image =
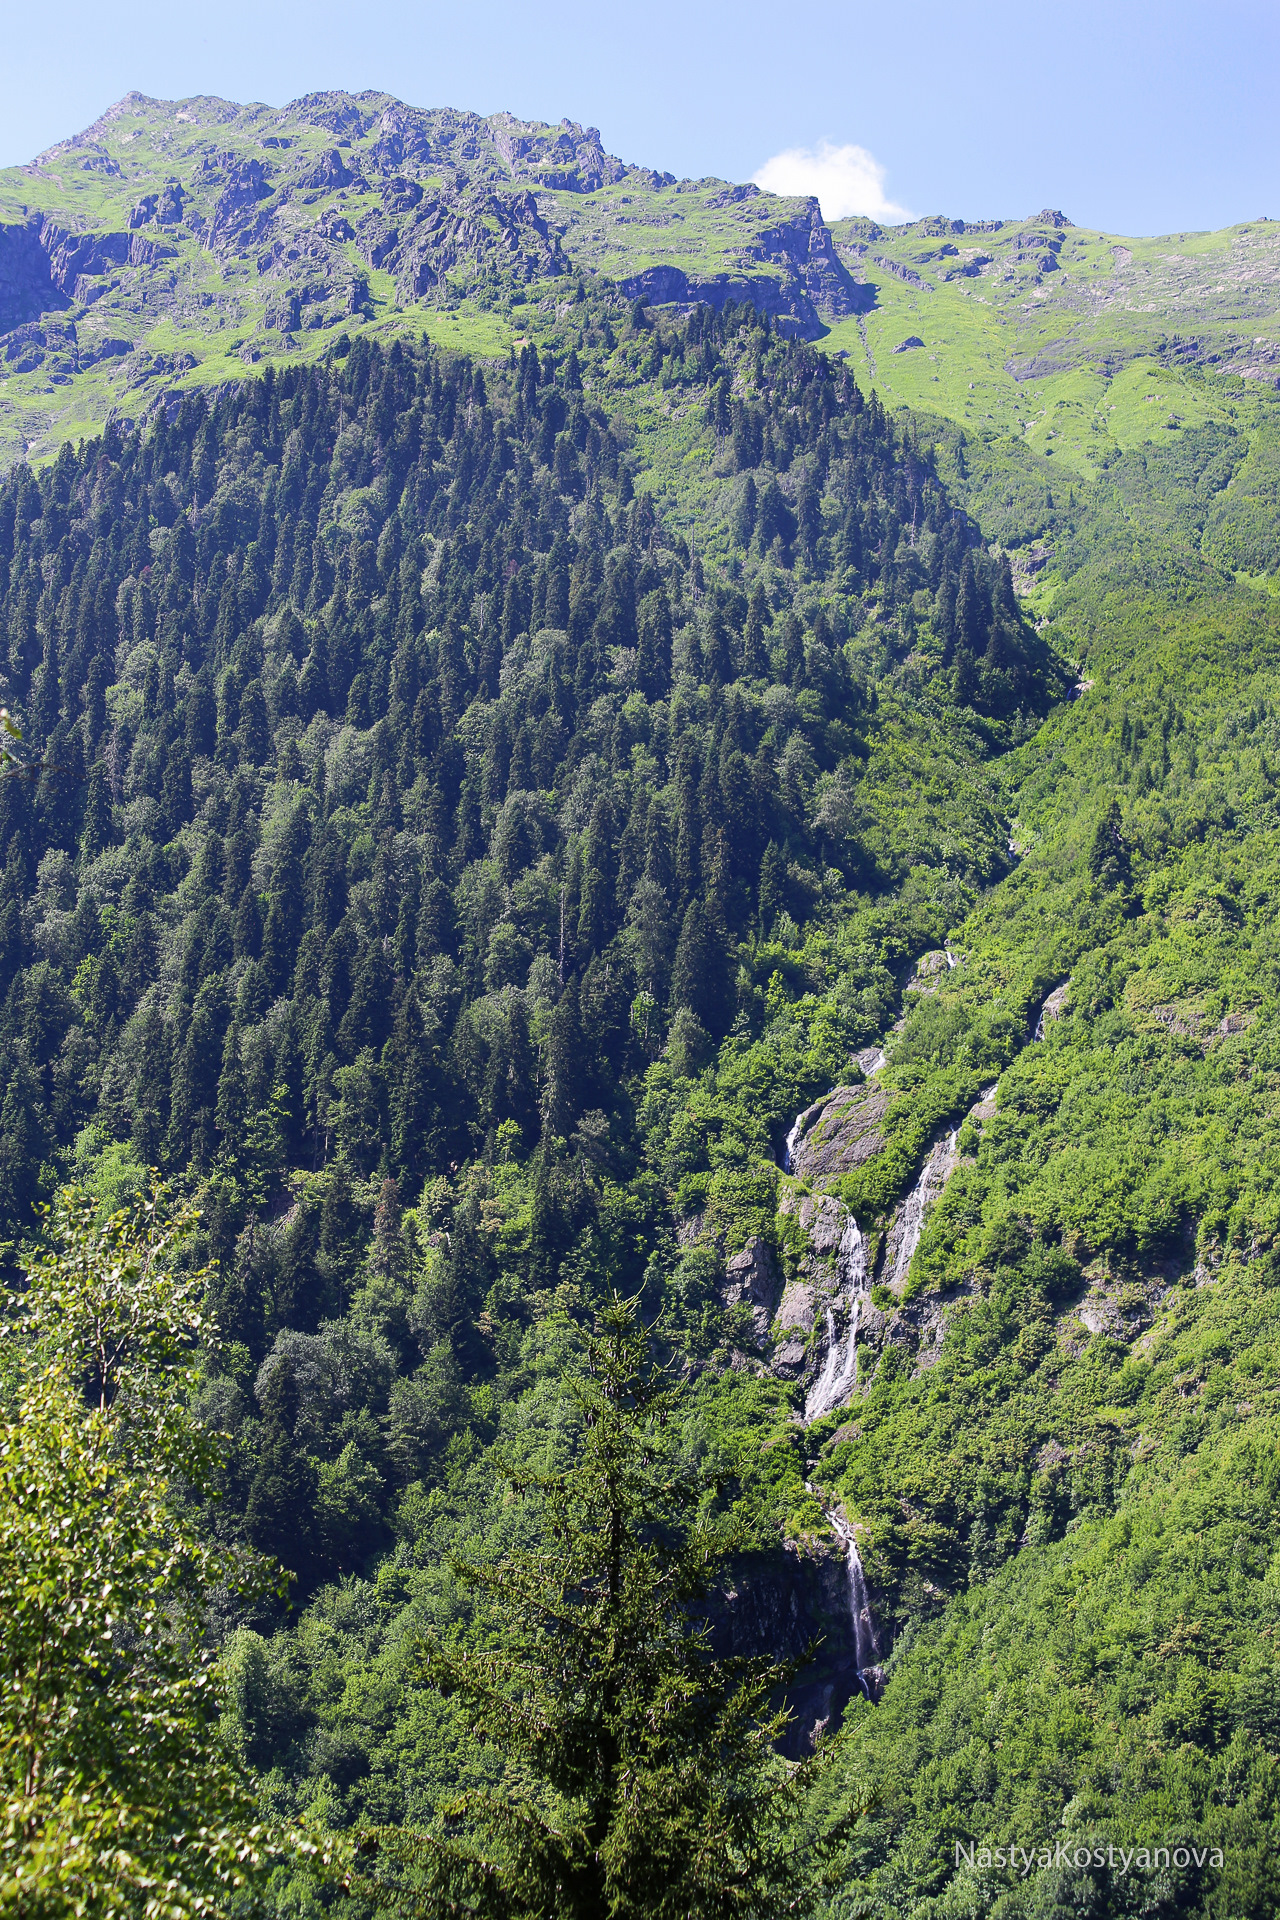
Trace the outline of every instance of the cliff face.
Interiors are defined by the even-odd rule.
[[[814,199],[785,200],[715,180],[683,181],[607,153],[596,128],[411,107],[382,93],[324,93],[276,109],[207,98],[168,102],[130,93],[91,127],[0,177],[0,355],[14,374],[39,376],[30,391],[11,387],[6,399],[33,401],[101,360],[90,337],[98,327],[126,343],[131,365],[112,375],[112,404],[134,412],[143,379],[191,370],[216,353],[250,364],[317,345],[325,330],[387,320],[421,302],[447,307],[469,297],[491,312],[561,297],[552,286],[577,268],[604,271],[628,296],[656,303],[751,302],[792,332],[814,338],[869,298],[844,267]],[[36,332],[15,343],[11,333],[69,310],[73,331],[95,308],[80,358]]]
[[[6,336],[14,329],[45,315],[66,309],[71,299],[61,285],[55,285],[48,249],[42,242],[42,229],[48,224],[37,215],[0,225],[0,335]]]
[[[812,1645],[815,1656],[800,1670],[785,1697],[794,1718],[781,1750],[793,1760],[811,1751],[821,1733],[834,1731],[853,1696],[860,1694],[845,1563],[836,1546],[821,1541],[789,1546],[776,1554],[750,1556],[735,1566],[730,1584],[713,1596],[707,1612],[715,1656],[801,1660]]]
[[[730,300],[747,301],[778,320],[786,330],[815,339],[832,323],[865,310],[869,301],[868,290],[857,285],[837,253],[816,199],[808,199],[793,217],[764,226],[737,254],[736,270],[715,274],[693,273],[673,264],[653,265],[621,281],[624,292],[652,303],[704,303],[720,309]]]
[[[888,1096],[875,1087],[865,1084],[857,1086],[838,1086],[799,1116],[797,1133],[790,1148],[790,1171],[806,1182],[824,1182],[859,1167],[881,1150],[885,1141],[881,1125],[889,1105]]]

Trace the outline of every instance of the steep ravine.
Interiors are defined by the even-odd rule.
[[[916,1371],[931,1366],[941,1348],[946,1314],[939,1301],[902,1302],[912,1262],[929,1212],[960,1162],[957,1125],[948,1125],[929,1143],[913,1184],[884,1221],[863,1224],[827,1186],[883,1149],[881,1123],[890,1101],[876,1083],[888,1057],[883,1046],[865,1049],[865,1077],[856,1085],[837,1085],[798,1115],[786,1138],[783,1167],[790,1179],[780,1209],[796,1217],[810,1247],[799,1276],[780,1290],[761,1242],[728,1262],[740,1298],[755,1302],[757,1323],[765,1318],[764,1301],[773,1306],[772,1371],[805,1384],[803,1422],[811,1424],[846,1406],[868,1386],[879,1356],[860,1372],[859,1347],[883,1350],[889,1344],[907,1348]],[[805,1482],[819,1502],[838,1545],[789,1543],[783,1556],[746,1564],[715,1618],[718,1649],[798,1658],[811,1636],[822,1634],[816,1662],[804,1670],[788,1696],[795,1718],[786,1746],[790,1754],[807,1752],[822,1732],[833,1728],[858,1692],[874,1702],[882,1691],[887,1652],[863,1568],[856,1527],[821,1487]],[[958,963],[945,948],[917,962],[909,983],[917,992],[929,993]],[[1049,994],[1030,1037],[1038,1042],[1065,1006],[1066,984]],[[995,1116],[996,1084],[986,1087],[965,1118],[979,1125]]]

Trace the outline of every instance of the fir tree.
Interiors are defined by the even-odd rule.
[[[585,1365],[567,1392],[577,1437],[571,1465],[551,1478],[504,1471],[514,1497],[529,1506],[546,1544],[493,1565],[458,1560],[454,1570],[476,1593],[485,1637],[466,1649],[432,1641],[423,1650],[421,1678],[466,1713],[473,1739],[494,1748],[555,1798],[476,1791],[445,1807],[446,1834],[378,1828],[360,1836],[358,1890],[388,1908],[415,1882],[437,1906],[457,1900],[497,1916],[546,1920],[668,1920],[795,1911],[803,1896],[790,1824],[811,1770],[790,1771],[773,1751],[787,1718],[773,1698],[793,1670],[780,1662],[713,1658],[703,1609],[711,1586],[737,1544],[732,1525],[690,1518],[698,1489],[684,1482],[666,1438],[676,1398],[653,1365],[633,1306],[615,1296],[586,1342]]]

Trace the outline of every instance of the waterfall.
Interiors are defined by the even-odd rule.
[[[806,1398],[805,1413],[806,1421],[815,1418],[820,1410],[824,1411],[835,1404],[832,1394],[836,1375],[839,1365],[839,1352],[837,1344],[834,1316],[831,1306],[825,1308],[827,1327],[827,1354],[821,1374]]]
[[[783,1162],[783,1171],[788,1173],[792,1172],[794,1151],[800,1137],[806,1110],[795,1117],[795,1121],[787,1136],[784,1149]]]
[[[850,1534],[846,1556],[850,1611],[855,1643],[855,1659],[859,1683],[866,1697],[871,1700],[883,1679],[879,1650],[864,1573],[855,1537]]]
[[[880,1653],[867,1586],[854,1531],[837,1513],[827,1512],[828,1521],[844,1546],[849,1607],[856,1668],[860,1687],[868,1699],[872,1699],[883,1678]]]
[[[837,1274],[849,1305],[849,1323],[842,1356],[837,1340],[834,1315],[830,1304],[826,1309],[828,1348],[822,1372],[806,1397],[805,1419],[810,1422],[843,1403],[857,1384],[857,1338],[861,1300],[866,1295],[867,1257],[866,1247],[855,1219],[849,1215],[837,1253]]]
[[[896,1291],[905,1281],[911,1261],[920,1239],[927,1209],[943,1186],[956,1153],[957,1132],[953,1130],[945,1138],[936,1142],[927,1155],[916,1183],[904,1204],[900,1218],[901,1234],[894,1266],[889,1285]]]

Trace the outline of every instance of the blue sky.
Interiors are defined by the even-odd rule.
[[[1164,233],[1280,214],[1280,140],[1274,95],[1280,64],[1280,3],[1243,0],[1152,5],[1120,0],[997,1],[980,7],[912,0],[907,5],[769,6],[602,0],[404,4],[402,0],[227,0],[197,8],[122,0],[62,0],[54,10],[6,0],[0,71],[0,165],[20,161],[87,123],[130,87],[167,98],[199,92],[278,103],[319,87],[384,88],[419,106],[449,105],[598,124],[607,146],[625,159],[695,176],[711,174],[821,191],[829,218],[854,204],[982,218],[1060,207],[1077,222],[1123,233]]]

